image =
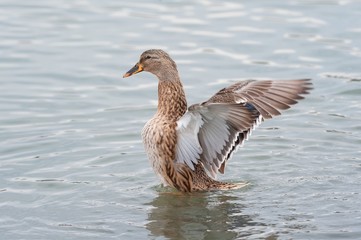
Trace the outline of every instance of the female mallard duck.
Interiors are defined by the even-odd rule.
[[[312,88],[309,79],[287,81],[283,80],[274,81],[268,80],[257,81],[253,80],[241,81],[219,91],[207,101],[200,104],[194,104],[187,109],[186,97],[178,73],[176,64],[167,53],[161,50],[154,49],[145,51],[141,56],[138,63],[122,77],[128,77],[142,71],[147,71],[157,76],[159,80],[158,89],[158,108],[154,117],[147,122],[142,132],[142,136],[146,152],[155,172],[159,175],[164,185],[169,185],[181,191],[187,192],[196,191],[233,189],[243,187],[247,183],[227,183],[214,180],[218,172],[224,173],[226,163],[233,153],[248,137],[253,129],[262,121],[280,114],[279,110],[289,109],[290,105],[296,104],[298,99],[302,99],[301,94],[305,94]]]

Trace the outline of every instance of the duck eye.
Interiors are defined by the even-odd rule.
[[[145,59],[151,59],[151,56],[148,55],[148,57],[147,55]]]

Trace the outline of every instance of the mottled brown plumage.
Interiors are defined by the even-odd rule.
[[[306,94],[311,88],[311,82],[307,79],[286,81],[282,80],[278,81],[265,80],[261,81],[250,80],[238,82],[219,91],[207,101],[200,104],[194,104],[187,109],[187,104],[182,84],[180,80],[175,62],[170,58],[168,54],[161,50],[152,49],[144,52],[141,56],[139,62],[123,76],[127,77],[142,71],[147,71],[157,76],[159,80],[158,89],[158,108],[154,117],[148,121],[142,132],[144,146],[153,168],[164,184],[185,192],[197,191],[233,189],[243,187],[247,183],[226,183],[215,180],[217,173],[224,173],[226,163],[233,153],[249,136],[252,130],[262,121],[280,114],[280,110],[285,110],[302,98],[301,94]]]

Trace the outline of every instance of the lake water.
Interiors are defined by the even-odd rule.
[[[31,0],[1,0],[0,5],[0,228],[1,239],[269,239],[361,239],[361,2],[349,0],[238,1],[234,0],[159,1]],[[305,99],[281,116],[265,122],[254,132],[250,140],[234,155],[221,179],[234,182],[246,180],[251,183],[248,188],[222,192],[184,194],[161,187],[147,160],[139,135],[143,126],[156,110],[157,92],[157,79],[146,72],[123,80],[122,75],[136,63],[141,52],[150,48],[161,48],[169,52],[178,65],[189,103],[196,103],[207,99],[218,90],[238,80],[249,79],[284,79],[313,78],[314,89]]]

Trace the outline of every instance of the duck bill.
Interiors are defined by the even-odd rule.
[[[143,71],[143,66],[141,64],[137,63],[136,65],[123,75],[123,78],[125,78],[138,73]]]

